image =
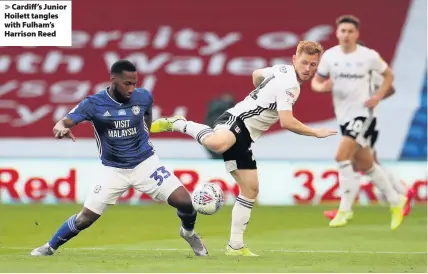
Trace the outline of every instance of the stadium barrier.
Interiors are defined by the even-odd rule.
[[[85,198],[93,183],[100,183],[98,174],[102,173],[102,167],[98,159],[39,159],[23,158],[21,159],[0,159],[0,203],[42,203],[46,204],[69,203],[83,203]],[[258,161],[260,184],[260,193],[257,202],[261,205],[284,205],[335,203],[339,200],[338,175],[335,162],[313,161]],[[197,184],[203,182],[214,182],[220,184],[225,194],[227,204],[232,204],[239,190],[232,177],[226,172],[222,161],[210,160],[163,160],[164,165],[181,180],[188,190],[192,191]],[[427,169],[426,162],[387,162],[383,165],[401,177],[404,183],[414,188],[416,192],[416,203],[427,203]],[[384,204],[384,199],[374,187],[366,176],[362,176],[361,183],[361,189],[358,199],[358,204],[367,205],[380,202]],[[146,195],[130,189],[120,197],[120,202],[132,204],[150,203],[151,199]]]

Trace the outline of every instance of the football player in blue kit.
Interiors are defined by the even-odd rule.
[[[208,252],[200,237],[194,230],[197,214],[193,207],[190,195],[176,176],[164,165],[159,160],[149,139],[149,131],[152,121],[152,110],[153,100],[151,94],[143,88],[136,88],[137,80],[137,71],[135,65],[127,60],[120,60],[111,65],[111,85],[104,90],[87,97],[82,101],[54,126],[53,133],[57,139],[69,138],[76,141],[70,129],[83,121],[90,121],[93,127],[103,170],[99,175],[99,181],[94,183],[86,199],[82,210],[77,214],[72,216],[63,224],[46,244],[33,250],[30,255],[37,256],[44,256],[53,255],[58,248],[90,226],[105,212],[109,205],[114,205],[119,197],[131,187],[149,195],[155,201],[165,201],[171,206],[177,209],[177,215],[181,219],[180,236],[187,241],[197,256],[207,256]]]

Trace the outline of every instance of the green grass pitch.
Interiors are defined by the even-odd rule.
[[[210,257],[195,257],[186,242],[178,236],[180,222],[173,209],[165,205],[130,206],[120,205],[110,208],[95,224],[62,247],[53,257],[31,257],[29,254],[32,249],[47,242],[59,226],[70,216],[80,210],[80,205],[0,205],[0,272],[264,272],[427,272],[427,211],[425,206],[414,207],[412,212],[397,231],[390,231],[390,216],[388,208],[382,206],[356,207],[354,219],[347,227],[331,229],[321,213],[328,207],[322,206],[267,207],[257,206],[253,209],[252,216],[245,238],[247,245],[261,257],[226,257],[223,252],[229,236],[231,213],[231,207],[226,207],[212,217],[199,215],[196,231],[201,234],[209,250]]]

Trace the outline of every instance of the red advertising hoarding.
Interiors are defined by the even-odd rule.
[[[406,17],[409,4],[408,0],[395,1],[392,5],[388,0],[346,2],[337,0],[325,1],[266,1],[261,6],[259,2],[226,1],[208,2],[192,0],[177,1],[127,0],[122,3],[94,0],[89,1],[75,0],[73,4],[73,47],[0,47],[0,138],[20,137],[33,138],[50,137],[53,124],[85,97],[100,90],[108,84],[110,64],[121,58],[129,59],[137,65],[140,77],[140,85],[152,90],[155,101],[155,114],[164,116],[176,113],[185,114],[190,120],[203,121],[209,100],[226,91],[234,92],[238,100],[243,98],[252,90],[251,72],[255,69],[279,63],[289,62],[299,41],[307,39],[321,42],[325,48],[335,45],[335,19],[342,14],[353,14],[361,19],[361,38],[380,52],[386,61],[391,62]],[[296,106],[296,116],[304,122],[323,121],[334,117],[330,94],[314,94],[306,83]],[[92,127],[87,124],[76,129],[75,134],[81,138],[94,136]],[[159,134],[155,138],[186,137],[178,134]]]

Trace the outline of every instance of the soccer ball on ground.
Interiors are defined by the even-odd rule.
[[[224,195],[222,190],[217,184],[211,183],[204,183],[197,186],[192,193],[192,202],[194,207],[197,212],[206,215],[211,215],[215,213],[221,209],[224,203]]]

